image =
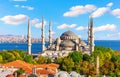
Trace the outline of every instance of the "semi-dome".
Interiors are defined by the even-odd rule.
[[[79,37],[77,35],[72,32],[72,31],[69,30],[65,32],[59,37],[63,40],[72,39],[77,39]]]
[[[69,40],[65,40],[63,41],[62,41],[60,45],[66,47],[71,47],[75,46],[75,43],[73,41]]]

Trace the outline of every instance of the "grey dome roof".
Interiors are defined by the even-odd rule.
[[[80,77],[80,76],[77,72],[73,71],[70,73],[70,77]]]
[[[68,77],[67,74],[63,73],[64,74],[59,74],[58,77]]]
[[[54,76],[57,77],[70,77],[68,73],[65,71],[61,71],[59,72]]]
[[[75,46],[75,43],[73,41],[69,40],[66,40],[62,41],[60,45],[63,46],[67,47],[70,46]]]
[[[84,46],[87,44],[83,41],[81,41],[81,45]]]
[[[68,39],[77,39],[79,37],[77,35],[72,32],[72,31],[69,30],[65,32],[59,37],[63,40]]]

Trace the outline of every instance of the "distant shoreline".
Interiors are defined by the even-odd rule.
[[[120,53],[120,46],[119,48],[120,44],[120,40],[95,40],[95,46],[103,46],[109,48],[110,48],[115,51],[119,51]],[[15,43],[0,43],[0,50],[20,50],[27,51],[27,42],[23,43],[19,43],[13,42]],[[32,51],[31,49],[32,53],[36,53],[40,52],[42,48],[40,47],[42,47],[41,44],[42,46],[41,42],[39,42],[35,43],[37,42],[34,43],[33,41],[32,45],[32,49],[31,47]],[[49,44],[49,42],[46,42],[45,46],[46,44],[46,48]],[[87,45],[87,40],[85,40],[85,41]]]
[[[9,44],[11,43],[18,44],[27,44],[27,42],[0,42],[0,44],[4,43],[2,44],[6,43],[10,43]],[[120,40],[93,40],[96,41],[120,41]],[[40,42],[31,42],[34,43],[42,43]],[[88,41],[86,40],[82,40],[86,42]],[[49,43],[47,40],[46,43]]]

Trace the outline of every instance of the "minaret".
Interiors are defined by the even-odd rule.
[[[59,36],[57,39],[56,51],[59,51],[60,49],[60,44],[61,40]]]
[[[88,45],[90,45],[90,24],[88,22]]]
[[[31,55],[31,34],[30,25],[30,21],[28,19],[28,36],[27,34],[28,42],[28,54]]]
[[[90,17],[90,52],[92,53],[94,50],[94,30],[93,23],[93,19],[91,15]]]
[[[45,48],[45,44],[44,31],[44,20],[42,16],[42,30],[41,28],[42,34],[41,36],[42,40],[42,52],[44,52]]]
[[[49,41],[51,47],[52,44],[52,27],[51,22],[50,20],[49,27]]]

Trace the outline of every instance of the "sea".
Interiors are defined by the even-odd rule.
[[[110,48],[114,50],[120,51],[120,40],[95,40],[94,44],[95,42],[95,46],[104,46],[108,48]],[[27,51],[27,43],[0,43],[0,51],[5,50],[20,50]],[[40,53],[41,52],[41,48],[42,44],[40,43],[32,43],[32,47],[31,50],[33,54],[36,53]],[[46,47],[48,47],[49,43],[46,43]],[[85,41],[86,43],[88,42],[86,41]]]

